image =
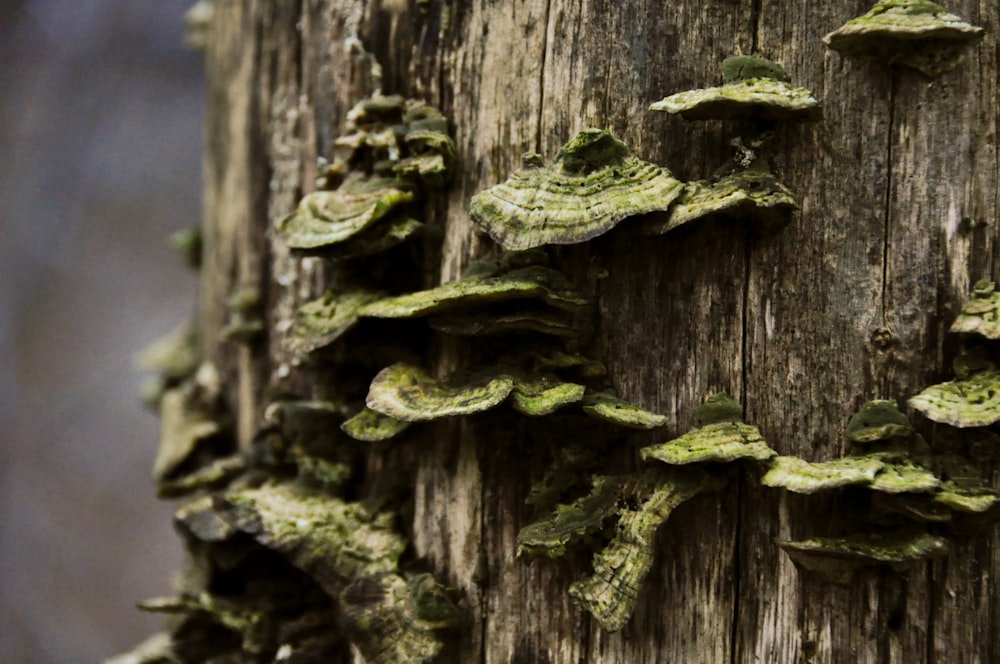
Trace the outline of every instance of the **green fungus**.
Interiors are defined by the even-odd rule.
[[[666,426],[669,420],[666,416],[649,411],[607,392],[589,393],[583,398],[583,410],[587,415],[622,427],[646,430]]]
[[[723,86],[685,91],[667,97],[650,105],[649,110],[678,114],[686,120],[703,120],[716,119],[723,120],[747,118],[768,121],[797,119],[816,122],[822,118],[821,106],[809,90],[791,85],[781,67],[759,56],[742,56],[728,59],[723,64],[723,74],[726,82]]]
[[[642,232],[648,234],[663,234],[690,222],[703,219],[737,219],[750,221],[765,229],[776,229],[785,225],[798,206],[791,191],[772,174],[766,160],[758,159],[747,168],[728,169],[710,179],[686,183],[682,194],[665,218],[652,218],[643,225]]]
[[[409,427],[411,423],[388,416],[370,409],[366,407],[345,421],[340,426],[341,430],[349,436],[357,440],[368,442],[378,442],[393,438]]]
[[[916,562],[930,558],[937,558],[946,554],[948,549],[947,540],[919,530],[903,530],[905,531],[868,534],[857,534],[841,538],[820,537],[801,541],[778,540],[777,544],[784,550],[798,567],[814,573],[827,581],[844,584],[849,583],[857,571],[863,567],[884,565],[900,572]]]
[[[989,280],[981,280],[974,285],[971,298],[965,305],[949,330],[952,333],[960,333],[975,334],[990,340],[1000,339],[1000,294],[996,290],[994,282]]]
[[[294,213],[280,222],[277,228],[279,235],[292,250],[316,253],[323,253],[324,248],[353,238],[415,198],[414,194],[401,188],[394,180],[351,174],[338,189],[331,191],[317,191],[305,196]]]
[[[477,413],[495,407],[504,401],[514,388],[514,378],[507,373],[501,372],[472,375],[457,374],[441,380],[435,378],[419,367],[405,363],[398,363],[382,370],[372,381],[366,401],[367,408],[393,418],[408,422],[434,420],[440,418]]]
[[[589,129],[580,133],[562,148],[551,166],[542,166],[537,155],[524,160],[525,167],[515,172],[505,182],[473,196],[469,214],[477,226],[506,249],[526,249],[551,244],[572,244],[584,242],[607,232],[627,218],[668,209],[681,192],[683,185],[665,169],[631,156],[626,146],[605,130]]]
[[[593,575],[572,584],[569,592],[601,625],[606,631],[620,630],[630,618],[645,578],[653,564],[654,541],[657,530],[669,517],[675,508],[698,494],[718,489],[724,480],[694,469],[645,471],[635,482],[632,499],[622,501],[614,536],[609,544],[593,556]]]
[[[868,13],[853,19],[823,38],[827,46],[844,54],[873,58],[889,64],[912,68],[929,77],[935,77],[956,67],[961,60],[965,49],[982,39],[984,32],[982,28],[966,23],[940,5],[926,0],[879,0]]]
[[[457,605],[460,592],[442,585],[427,574],[420,574],[408,579],[396,574],[385,574],[357,579],[339,595],[340,605],[346,618],[348,636],[367,662],[405,662],[417,664],[430,661],[438,655],[443,645],[437,633],[441,630],[457,627],[465,621],[465,614]]]
[[[652,459],[674,465],[710,462],[729,462],[745,458],[765,461],[777,454],[763,438],[758,428],[743,423],[741,405],[723,392],[710,397],[696,411],[696,428],[682,436],[664,443],[645,447],[640,450],[641,458],[645,461]]]

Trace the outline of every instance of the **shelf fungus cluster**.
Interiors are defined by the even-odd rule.
[[[176,596],[146,601],[140,608],[176,616],[171,628],[117,661],[251,661],[293,661],[303,656],[339,661],[355,648],[368,662],[427,662],[442,648],[442,633],[464,623],[460,594],[404,560],[407,539],[395,529],[398,490],[376,487],[361,501],[347,500],[360,451],[336,426],[346,418],[341,408],[326,402],[285,401],[272,403],[266,415],[271,426],[260,434],[254,451],[221,457],[173,484],[172,497],[197,494],[175,512],[176,526],[185,538],[191,561]],[[143,659],[148,653],[164,659]]]
[[[964,350],[954,359],[953,366],[955,376],[953,380],[930,386],[909,400],[909,404],[931,420],[960,428],[984,427],[1000,422],[1000,370],[996,368],[997,342],[1000,337],[1000,327],[997,323],[997,310],[1000,300],[992,281],[983,280],[975,283],[970,301],[965,305],[949,331],[964,336],[968,342]]]
[[[571,502],[553,505],[545,516],[522,529],[518,536],[518,557],[563,557],[572,545],[588,545],[597,549],[593,557],[593,574],[571,584],[570,593],[606,630],[617,630],[625,625],[632,613],[644,580],[654,561],[653,540],[656,532],[677,506],[699,494],[717,490],[728,481],[729,475],[719,470],[719,464],[742,459],[767,459],[776,453],[767,446],[756,428],[743,423],[741,406],[723,393],[711,397],[698,409],[696,430],[670,442],[642,448],[642,460],[666,462],[636,473],[591,475],[584,487],[585,493]],[[552,503],[552,486],[560,483],[554,473],[546,477],[541,488],[534,490],[528,501],[539,506]],[[561,461],[576,473],[596,465],[587,465],[593,458],[579,452]]]
[[[965,50],[982,39],[984,32],[982,28],[967,23],[938,4],[925,0],[878,0],[869,12],[852,20],[824,37],[824,41],[830,48],[845,54],[871,57],[891,65],[898,65],[914,69],[929,77],[935,77],[956,67],[962,59]]]
[[[650,110],[678,114],[686,120],[722,120],[745,119],[764,121],[794,120],[817,121],[822,118],[822,107],[809,90],[791,85],[783,69],[778,65],[758,55],[729,57],[722,64],[724,82],[722,86],[686,91],[674,94],[650,105]]]
[[[395,96],[378,95],[360,102],[349,114],[348,133],[335,140],[335,148],[344,155],[321,172],[318,182],[321,189],[303,197],[296,211],[278,223],[277,232],[293,251],[339,259],[364,257],[383,252],[417,234],[423,227],[416,204],[424,189],[442,186],[447,181],[454,158],[454,145],[447,132],[447,120],[435,109],[417,101]]]
[[[956,514],[974,515],[986,512],[1000,502],[1000,498],[966,462],[955,456],[934,454],[893,400],[878,400],[865,403],[849,422],[847,434],[854,451],[853,455],[830,461],[812,463],[796,457],[779,456],[772,460],[761,484],[803,494],[859,486],[869,492],[869,514],[861,532],[850,533],[841,537],[821,537],[803,541],[781,541],[777,542],[799,566],[831,581],[846,584],[859,567],[884,564],[898,570],[919,559],[944,555],[947,551],[947,539],[933,529],[935,525],[951,521]]]

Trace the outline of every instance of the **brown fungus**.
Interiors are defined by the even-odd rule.
[[[696,412],[697,427],[680,437],[667,442],[642,448],[640,454],[644,462],[652,459],[675,465],[709,462],[728,462],[745,458],[765,461],[777,454],[765,441],[757,427],[743,423],[741,406],[724,393],[712,395]]]
[[[160,441],[152,472],[154,479],[160,481],[176,479],[178,474],[200,450],[208,446],[222,435],[223,431],[217,404],[220,388],[218,375],[213,365],[205,363],[201,366],[195,375],[178,387],[165,391],[159,402],[160,426]]]
[[[647,234],[663,234],[689,222],[702,219],[747,219],[759,224],[765,229],[779,228],[787,223],[791,214],[798,206],[791,191],[772,174],[766,160],[759,159],[748,167],[724,172],[716,175],[711,179],[685,183],[683,192],[665,218],[652,218],[643,225],[642,231]]]
[[[607,232],[628,217],[667,210],[680,194],[682,186],[667,170],[632,156],[625,145],[605,130],[587,129],[571,139],[559,152],[551,166],[541,166],[537,155],[524,160],[524,168],[515,172],[504,182],[474,196],[470,208],[470,215],[475,224],[503,247],[509,249],[527,249],[548,244],[572,244],[584,242]]]
[[[802,541],[777,540],[777,544],[785,551],[796,565],[834,583],[849,583],[858,569],[868,566],[885,565],[897,571],[902,571],[916,562],[930,558],[937,558],[946,554],[948,549],[947,540],[919,530],[890,533],[858,534],[840,538],[820,537]]]
[[[991,340],[1000,340],[1000,293],[996,292],[995,282],[988,280],[980,280],[974,285],[970,299],[965,305],[949,330],[952,333],[962,333],[975,334]]]
[[[929,77],[937,76],[954,68],[962,59],[964,49],[982,39],[984,32],[982,28],[965,23],[956,15],[950,13],[942,6],[927,0],[880,0],[865,14],[853,19],[823,38],[827,46],[846,55],[859,55],[878,59],[888,64],[912,68]]]
[[[756,61],[750,56],[738,56],[724,61],[722,68],[726,81],[723,86],[681,92],[667,97],[650,105],[649,110],[679,114],[686,120],[733,119],[748,118],[767,121],[796,119],[816,122],[822,118],[821,105],[807,89],[788,84],[783,68],[758,56]]]

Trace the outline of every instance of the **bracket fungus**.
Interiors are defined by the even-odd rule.
[[[943,538],[917,530],[891,533],[857,534],[841,538],[820,537],[801,541],[777,540],[777,544],[785,551],[796,565],[814,573],[831,582],[844,584],[849,583],[858,569],[868,566],[886,565],[900,572],[917,561],[944,556],[948,550],[947,541]]]
[[[909,405],[918,410],[931,420],[960,428],[988,426],[1000,421],[1000,373],[981,349],[971,349],[958,356],[954,363],[956,380],[930,386],[908,400]]]
[[[337,149],[348,152],[347,160],[354,168],[362,161],[362,170],[372,170],[380,174],[394,174],[402,180],[414,180],[419,185],[440,186],[446,182],[454,160],[455,147],[449,135],[447,119],[436,109],[419,100],[405,99],[401,96],[376,94],[359,102],[347,114],[347,134],[336,139],[334,144]]]
[[[443,645],[436,635],[437,631],[456,627],[465,621],[465,614],[457,607],[457,592],[438,583],[430,574],[420,574],[408,579],[396,574],[360,578],[349,585],[339,596],[341,608],[348,618],[347,630],[354,644],[365,656],[366,661],[390,663],[420,663],[432,660],[440,651]]]
[[[984,32],[982,28],[966,23],[940,5],[926,0],[878,0],[869,12],[851,20],[838,29],[826,35],[823,41],[830,48],[845,54],[865,56],[914,69],[929,77],[934,77],[951,70],[960,62],[964,49],[982,39]]]
[[[666,416],[646,410],[606,392],[598,392],[585,395],[583,402],[583,411],[590,416],[622,427],[647,430],[664,426],[670,421]]]
[[[701,471],[668,469],[643,472],[630,486],[631,494],[626,493],[619,505],[619,515],[614,537],[604,549],[593,555],[593,575],[575,582],[570,586],[569,593],[589,612],[593,615],[605,630],[615,631],[623,627],[631,616],[643,582],[653,563],[654,540],[658,528],[665,522],[676,507],[701,493],[719,489],[724,480]]]
[[[322,253],[325,248],[355,237],[405,204],[413,201],[414,195],[390,179],[370,177],[359,174],[351,174],[338,189],[330,191],[316,191],[305,196],[294,213],[282,220],[276,228],[283,241],[292,249],[305,252]]]
[[[305,304],[297,311],[293,333],[296,350],[310,352],[329,345],[349,331],[361,318],[389,320],[427,318],[430,327],[454,334],[488,334],[517,331],[529,331],[558,336],[577,336],[581,332],[570,316],[584,307],[589,301],[575,290],[564,275],[555,269],[539,265],[535,265],[503,272],[488,272],[478,276],[467,276],[431,289],[392,296],[359,287],[339,291],[331,290],[318,299]]]
[[[522,528],[517,535],[517,556],[545,556],[553,559],[565,555],[568,545],[572,542],[601,531],[606,520],[616,513],[626,481],[625,476],[594,476],[591,480],[591,489],[588,494],[568,504],[557,505],[547,516]]]
[[[766,228],[779,228],[787,222],[791,214],[798,206],[791,191],[776,179],[771,171],[766,159],[758,159],[746,168],[733,169],[727,166],[710,179],[685,183],[684,190],[665,219],[653,218],[643,224],[642,231],[647,234],[663,234],[689,222],[701,219],[723,218],[748,219],[756,222]]]
[[[632,156],[626,145],[602,129],[587,129],[566,143],[559,152],[551,166],[543,166],[537,154],[522,158],[523,168],[513,173],[505,182],[479,193],[472,199],[469,212],[475,224],[506,249],[527,249],[548,244],[572,244],[584,242],[607,232],[627,218],[668,209],[681,192],[682,184],[665,169]]]
[[[547,415],[566,405],[577,402],[584,398],[585,385],[564,381],[550,374],[526,375],[512,367],[500,365],[493,369],[476,372],[458,372],[442,379],[435,379],[420,368],[406,363],[398,363],[384,369],[372,380],[366,403],[368,409],[404,422],[428,421],[447,417],[472,414],[491,409],[509,399],[514,410],[531,417]]]
[[[380,371],[372,381],[366,401],[366,406],[373,411],[407,422],[426,421],[447,417],[477,413],[497,406],[507,398],[514,386],[514,378],[505,372],[487,372],[479,376],[453,375],[441,380],[435,378],[419,367],[404,363],[397,363]]]
[[[988,280],[980,280],[974,285],[970,299],[965,305],[949,330],[952,333],[962,333],[975,334],[990,340],[1000,340],[1000,293],[996,292],[995,282]]]
[[[722,392],[709,397],[696,412],[696,428],[682,436],[667,442],[642,448],[640,454],[644,462],[652,459],[675,465],[710,462],[729,462],[745,458],[765,461],[777,454],[763,438],[758,428],[744,423],[740,404]]]
[[[152,472],[154,479],[159,482],[176,479],[199,451],[221,437],[224,431],[217,405],[220,387],[217,373],[213,365],[206,363],[201,366],[195,374],[178,387],[166,390],[159,400],[160,428],[160,441]]]
[[[907,417],[898,408],[897,403],[893,400],[874,400],[866,402],[850,419],[847,428],[847,439],[854,443],[865,444],[883,442],[898,439],[907,439],[916,434],[915,430]]]
[[[593,574],[570,585],[570,594],[597,619],[604,629],[614,631],[623,627],[631,615],[644,579],[652,566],[656,531],[677,506],[700,493],[717,490],[725,481],[702,471],[657,468],[630,475],[593,476],[589,493],[569,504],[558,505],[545,517],[523,528],[518,535],[518,557],[529,556],[562,557],[572,543],[598,536],[615,520],[614,534],[607,546],[593,555]]]
[[[723,86],[686,91],[674,94],[650,105],[649,110],[678,114],[686,120],[725,120],[747,118],[764,121],[791,120],[819,121],[822,117],[821,105],[807,89],[791,85],[781,66],[755,55],[751,56],[734,56],[725,60],[722,65],[724,80]]]
[[[923,438],[917,434],[906,416],[898,410],[896,402],[892,400],[874,400],[866,403],[850,418],[847,429],[847,440],[865,448],[865,453],[852,455],[829,461],[812,463],[797,457],[782,456],[775,458],[761,481],[764,486],[780,487],[793,492],[807,494],[848,486],[861,486],[877,492],[892,494],[924,494],[937,491],[942,485],[942,479],[930,464],[929,448]]]
[[[391,439],[409,427],[411,422],[401,420],[388,416],[365,407],[353,416],[343,422],[340,427],[342,431],[352,438],[366,442],[377,442]]]

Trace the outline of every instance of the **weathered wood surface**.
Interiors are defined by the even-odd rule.
[[[440,274],[427,274],[428,282],[450,279],[491,244],[474,236],[466,213],[470,196],[506,177],[526,149],[550,155],[576,131],[591,126],[608,127],[641,157],[666,165],[684,180],[705,177],[727,158],[734,125],[690,122],[645,111],[648,104],[671,92],[718,82],[718,63],[733,52],[760,52],[783,64],[796,83],[812,89],[824,103],[823,123],[780,128],[776,166],[803,208],[784,233],[762,237],[732,226],[704,226],[638,242],[620,232],[598,241],[584,253],[565,251],[568,264],[592,263],[610,273],[597,284],[601,318],[599,346],[618,390],[626,397],[669,414],[681,432],[691,424],[695,407],[712,391],[727,390],[745,404],[747,416],[778,451],[820,461],[843,453],[845,421],[865,399],[905,399],[946,372],[951,347],[943,334],[973,281],[996,274],[994,257],[1000,169],[997,153],[1000,7],[994,0],[950,2],[949,8],[988,31],[960,68],[933,81],[827,51],[820,37],[868,8],[867,0],[834,3],[761,0],[656,1],[532,0],[414,3],[397,0],[218,0],[209,66],[205,212],[207,251],[200,311],[205,353],[223,369],[242,442],[250,441],[268,390],[309,388],[283,343],[294,306],[320,291],[328,274],[319,260],[294,260],[273,236],[273,225],[311,188],[316,157],[327,153],[350,105],[372,91],[371,59],[348,47],[355,39],[381,63],[383,91],[419,97],[440,107],[453,121],[460,169],[439,219],[445,228]],[[417,456],[413,548],[441,578],[464,587],[475,619],[442,659],[459,662],[1000,662],[1000,539],[994,532],[961,538],[949,557],[903,577],[871,572],[845,587],[825,586],[800,576],[772,539],[815,535],[842,518],[824,500],[806,500],[761,488],[750,475],[721,495],[702,496],[681,507],[659,536],[659,557],[631,623],[617,634],[604,633],[566,594],[573,566],[516,561],[515,533],[529,516],[522,504],[533,471],[511,443],[477,440],[462,424],[440,429]],[[227,296],[247,285],[264,287],[270,312],[267,355],[216,342]]]

